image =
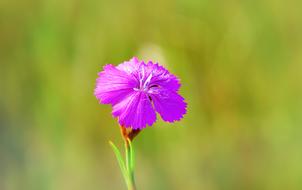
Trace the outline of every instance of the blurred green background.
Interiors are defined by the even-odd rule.
[[[127,1],[73,0],[1,0],[0,8],[0,190],[121,190],[126,188],[108,140],[114,141],[117,145],[123,146],[116,120],[111,115],[111,106],[99,105],[93,94],[97,74],[105,63],[117,64],[136,56],[141,59],[159,61],[182,79],[181,93],[188,103],[188,113],[182,121],[174,124],[167,124],[159,120],[155,125],[144,130],[134,141],[137,162],[136,173],[138,189],[143,190],[285,190],[302,190],[302,11],[302,0],[248,0],[244,1],[234,0],[164,0]]]

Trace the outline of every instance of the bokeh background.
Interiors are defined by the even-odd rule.
[[[70,0],[0,0],[0,190],[103,190],[125,189],[124,182],[108,140],[113,141],[122,148],[122,142],[116,120],[111,115],[111,106],[99,105],[93,94],[97,74],[105,63],[117,64],[136,56],[141,59],[159,61],[182,79],[181,93],[188,103],[188,113],[182,121],[174,124],[167,124],[159,120],[155,125],[144,130],[134,142],[136,153],[136,174],[138,189],[145,190],[285,190],[302,190],[302,15],[301,11],[302,1],[296,0],[231,0],[227,1],[217,0],[138,0],[134,1]]]

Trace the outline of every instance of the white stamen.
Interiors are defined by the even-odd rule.
[[[145,89],[149,84],[151,80],[152,76],[152,72],[151,72],[145,82],[143,88]]]

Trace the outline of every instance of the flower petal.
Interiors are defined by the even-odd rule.
[[[141,64],[141,62],[135,57],[134,56],[131,60],[127,61],[126,61],[122,63],[117,66],[117,69],[124,71],[129,74],[130,74],[138,72],[139,68]]]
[[[119,123],[125,127],[130,127],[133,129],[142,129],[146,127],[146,125],[147,125],[151,126],[156,120],[156,114],[153,108],[149,98],[147,94],[145,92],[139,91],[135,91],[131,93],[126,97],[124,97],[123,101],[122,101],[117,104],[113,106],[113,110],[112,114],[116,117],[118,117]]]
[[[130,60],[123,63],[117,66],[117,68],[128,73],[129,74],[133,75],[138,81],[141,81],[141,83],[145,83],[148,79],[149,77],[151,80],[147,82],[149,86],[155,85],[165,87],[163,88],[169,89],[177,92],[181,85],[180,84],[179,80],[176,76],[172,74],[166,69],[162,66],[161,67],[158,63],[154,64],[151,60],[147,63],[144,62],[139,60],[135,57]]]
[[[107,104],[115,104],[122,100],[125,95],[126,97],[129,93],[133,92],[133,88],[137,85],[137,82],[135,78],[125,72],[118,69],[112,65],[107,65],[105,66],[104,67],[104,71],[100,72],[99,75],[94,93],[97,98],[100,102],[100,103]]]
[[[187,105],[184,101],[184,98],[181,96],[176,92],[167,89],[159,88],[153,88],[150,92],[150,96],[153,102],[155,109],[161,116],[164,121],[171,122],[177,121],[181,119],[186,112],[186,109]]]
[[[168,89],[174,91],[178,91],[181,85],[180,84],[179,80],[176,76],[172,74],[166,69],[162,66],[161,67],[158,63],[154,64],[152,63],[154,62],[150,61],[145,65],[146,78],[147,77],[152,73],[152,78],[149,84],[149,86],[160,86],[166,89]]]

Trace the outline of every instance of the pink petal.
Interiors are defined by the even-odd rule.
[[[142,129],[146,127],[146,125],[147,125],[151,126],[156,120],[156,114],[149,99],[148,95],[141,91],[134,91],[126,97],[119,103],[113,106],[113,110],[112,114],[119,119],[119,123],[125,127],[130,127],[134,129]]]
[[[176,92],[169,90],[161,88],[155,88],[151,91],[150,92],[150,96],[153,102],[155,109],[161,116],[164,121],[171,122],[177,121],[181,119],[186,112],[186,109],[187,105],[184,101],[184,98],[181,96]]]
[[[104,71],[100,72],[99,75],[94,93],[97,98],[100,102],[100,103],[107,104],[115,104],[122,100],[122,99],[130,93],[133,92],[133,88],[137,85],[137,83],[136,79],[132,76],[127,74],[127,73],[116,68],[112,65],[108,65],[104,66]]]

